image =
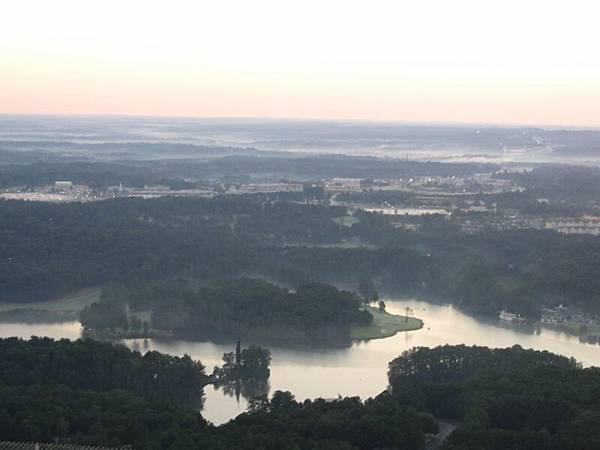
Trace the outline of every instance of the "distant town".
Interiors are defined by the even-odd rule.
[[[556,215],[525,213],[516,208],[501,207],[496,199],[499,196],[525,192],[526,188],[521,186],[512,179],[504,177],[511,169],[501,169],[495,172],[476,174],[468,176],[426,176],[392,179],[335,178],[313,181],[264,180],[228,183],[217,180],[198,187],[181,189],[159,184],[140,187],[132,187],[122,184],[100,188],[96,188],[66,180],[57,180],[52,184],[40,187],[14,187],[0,190],[0,199],[49,202],[91,202],[123,197],[155,198],[162,197],[201,197],[208,198],[220,195],[235,195],[268,194],[276,201],[280,195],[295,195],[285,200],[305,203],[344,206],[348,208],[348,217],[341,225],[352,226],[352,214],[359,210],[387,216],[391,223],[400,228],[413,229],[419,225],[412,220],[413,216],[438,215],[456,224],[463,232],[471,234],[488,230],[545,229],[567,234],[600,235],[600,205],[592,204],[591,208],[598,209],[598,214]],[[537,203],[541,206],[552,206],[553,200],[546,198],[536,198]],[[532,169],[520,169],[523,173]]]

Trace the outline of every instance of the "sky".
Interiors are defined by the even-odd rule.
[[[600,5],[593,1],[481,0],[356,1],[352,0],[217,0],[3,0],[0,9],[0,113],[111,114],[216,117],[271,117],[417,122],[486,123],[600,127]]]

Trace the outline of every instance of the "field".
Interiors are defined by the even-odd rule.
[[[345,240],[341,240],[337,242],[318,244],[297,243],[291,242],[286,243],[285,246],[290,247],[296,247],[319,248],[333,248],[354,249],[358,248],[375,249],[379,248],[378,246],[363,242],[358,239],[347,239]]]
[[[360,222],[360,220],[359,219],[352,216],[341,216],[343,217],[338,217],[333,219],[336,223],[343,226],[350,227],[355,224]]]
[[[366,340],[371,339],[379,339],[392,336],[399,332],[417,330],[423,327],[423,321],[417,318],[394,315],[385,311],[381,311],[377,308],[371,307],[367,307],[368,311],[373,315],[373,323],[367,326],[355,326],[351,328],[350,335],[352,339]]]
[[[100,289],[94,288],[90,288],[88,289],[84,289],[56,300],[52,301],[17,303],[0,303],[0,312],[18,309],[28,309],[48,311],[80,311],[86,306],[99,300]]]

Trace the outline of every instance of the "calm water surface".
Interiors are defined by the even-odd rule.
[[[351,347],[343,349],[292,349],[271,346],[272,362],[270,383],[272,392],[276,390],[289,390],[299,399],[320,397],[333,398],[339,395],[359,396],[363,398],[376,395],[386,388],[387,381],[386,377],[387,363],[405,350],[415,346],[435,346],[445,344],[483,345],[493,347],[505,347],[518,344],[526,348],[545,350],[575,358],[586,366],[600,364],[600,346],[582,343],[575,337],[561,332],[544,329],[533,331],[522,330],[480,321],[461,312],[450,306],[442,306],[414,300],[385,300],[389,312],[402,314],[407,305],[414,310],[414,314],[424,320],[424,328],[418,331],[402,333],[386,339],[354,343]],[[235,343],[225,345],[208,342],[197,342],[154,340],[126,340],[125,345],[140,351],[155,350],[176,355],[188,354],[195,359],[200,359],[210,373],[215,365],[220,365],[222,354],[233,350]],[[237,399],[209,386],[205,390],[206,398],[203,416],[218,425],[246,410],[247,402],[243,397]],[[0,324],[0,337],[42,335],[57,338],[64,337],[72,339],[79,337],[80,327],[76,321],[62,324]]]

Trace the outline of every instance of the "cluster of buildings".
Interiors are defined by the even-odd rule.
[[[275,182],[273,183],[253,183],[234,185],[229,186],[224,193],[229,194],[242,194],[265,193],[295,192],[303,192],[303,183],[287,182]]]
[[[458,214],[453,214],[453,219],[457,221],[462,231],[468,233],[474,233],[483,231],[487,229],[500,230],[530,229],[549,230],[567,234],[584,234],[596,236],[600,236],[600,216],[585,215],[578,218],[548,218],[543,216],[525,215],[516,209],[498,208],[497,203],[486,204],[482,202],[476,203],[466,200],[460,208],[452,208],[458,210]],[[540,203],[549,201],[545,199],[538,199]]]
[[[541,314],[541,318],[540,322],[544,324],[562,324],[567,321],[571,319],[569,308],[566,307],[561,304],[557,307],[551,308],[542,308]]]
[[[561,304],[559,306],[551,308],[543,308],[541,314],[541,318],[540,322],[543,324],[555,325],[559,325],[567,323],[579,325],[586,325],[584,326],[592,325],[597,321],[590,315],[575,309],[566,307]]]
[[[0,192],[0,199],[9,200],[37,201],[44,202],[60,203],[75,202],[89,202],[104,199],[104,193],[98,192],[85,185],[79,185],[69,181],[57,181],[40,189],[33,190],[29,188],[19,189],[6,189]]]
[[[471,234],[487,230],[496,230],[501,231],[523,229],[544,229],[546,221],[543,218],[529,217],[506,210],[487,215],[479,214],[466,214],[454,215],[454,218],[457,222],[461,230],[466,233]],[[476,212],[480,213],[480,211],[467,210],[462,212],[471,213]]]
[[[381,190],[401,190],[410,192],[431,194],[436,193],[444,195],[471,193],[484,193],[491,194],[496,193],[517,191],[523,189],[515,185],[510,179],[495,177],[495,173],[485,173],[481,174],[475,174],[468,176],[423,176],[404,179],[374,180],[375,184],[379,186]]]
[[[582,312],[575,309],[569,308],[561,304],[555,307],[542,308],[541,315],[539,323],[543,325],[556,326],[562,326],[566,329],[572,329],[581,326],[587,327],[595,324],[596,320],[590,315]],[[526,319],[520,315],[503,310],[499,315],[499,319],[503,322],[522,325],[526,323]]]
[[[487,229],[502,230],[526,229],[551,230],[561,233],[570,234],[583,234],[595,236],[600,236],[600,217],[574,219],[557,219],[547,220],[541,217],[532,217],[515,214],[501,214],[488,217],[484,217],[471,215],[465,215],[458,219],[459,226],[463,232],[470,233],[474,233],[484,231]]]
[[[562,233],[571,234],[586,234],[596,236],[600,235],[600,217],[596,216],[583,216],[577,219],[573,218],[563,218],[547,221],[544,228]]]
[[[330,192],[336,193],[343,192],[357,192],[361,191],[363,180],[359,178],[333,178],[332,180],[326,181],[324,185],[325,191]]]

